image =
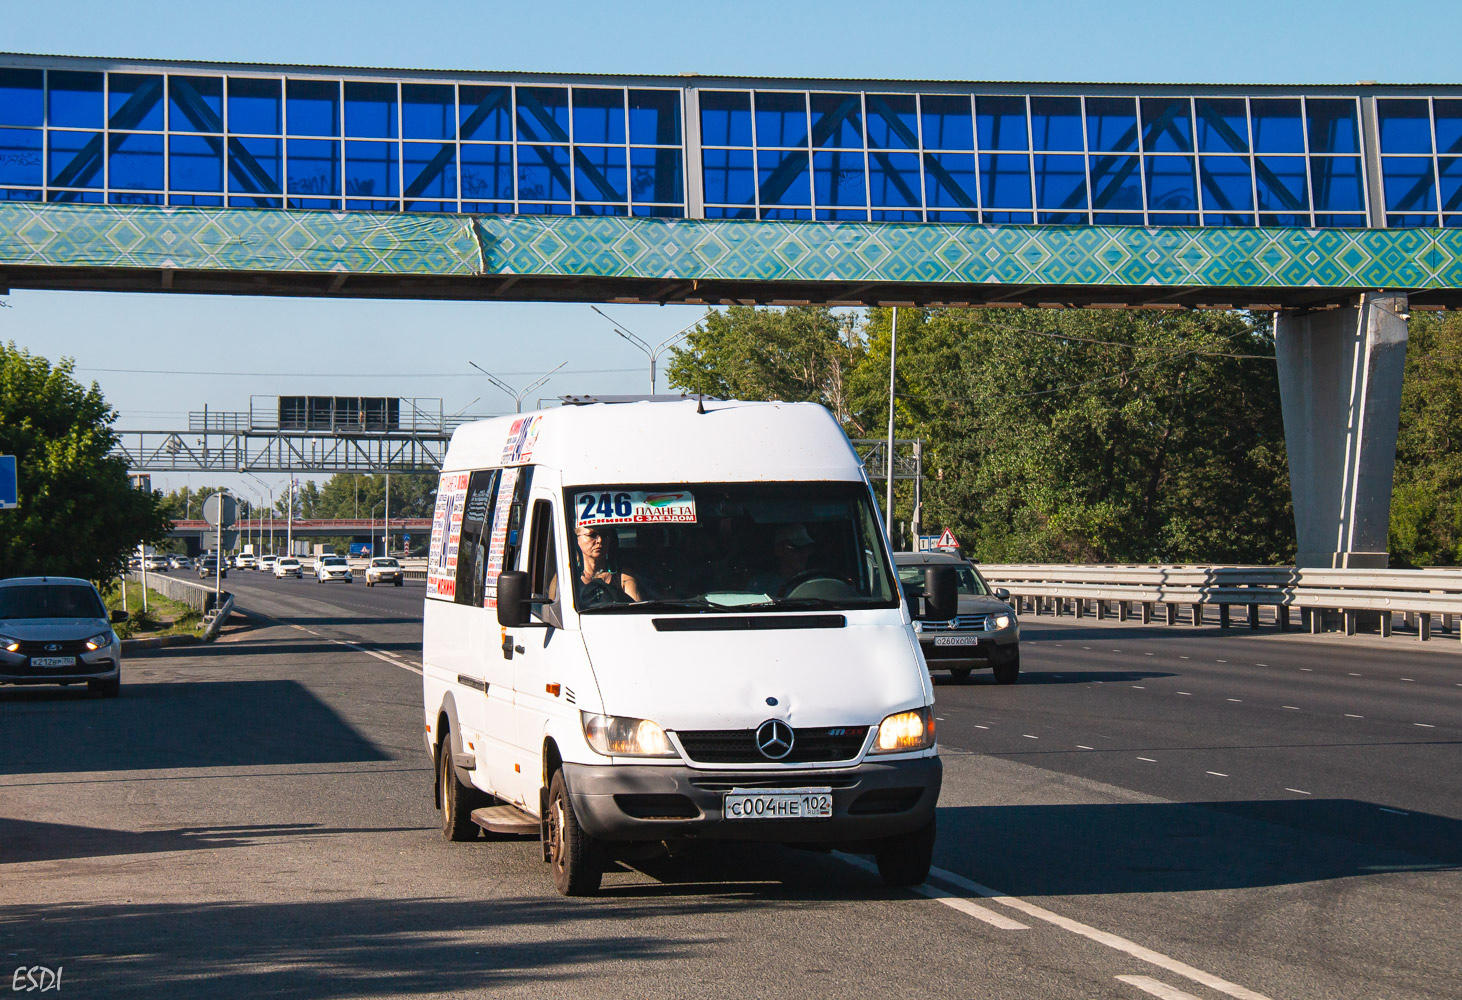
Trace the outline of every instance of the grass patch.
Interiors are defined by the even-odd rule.
[[[202,618],[201,614],[187,605],[169,598],[150,588],[146,588],[147,610],[143,610],[143,585],[129,580],[126,585],[126,606],[130,614],[129,620],[113,627],[120,638],[150,638],[177,635],[197,634]],[[121,610],[123,606],[122,590],[114,586],[103,594],[108,610]]]

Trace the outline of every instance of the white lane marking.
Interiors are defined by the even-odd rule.
[[[975,727],[976,728],[987,730],[990,728],[989,726],[976,724]]]
[[[1304,790],[1293,788],[1286,787],[1285,790],[1291,792],[1298,794],[1305,795],[1312,795],[1312,793]]]
[[[1281,708],[1289,710],[1301,710],[1297,706],[1285,705]]]
[[[936,716],[936,721],[946,721],[944,717],[940,717]]]
[[[1362,674],[1353,672],[1348,672],[1348,676],[1359,677],[1363,676]]]
[[[1241,703],[1243,699],[1232,698],[1228,698],[1227,701],[1237,703]]]
[[[1214,776],[1223,777],[1229,777],[1229,775],[1224,773],[1209,770],[1204,773]]]
[[[1413,723],[1414,726],[1426,728],[1435,728],[1435,725],[1416,722],[1417,723]]]
[[[1034,735],[1026,734],[1022,734],[1024,738],[1039,739],[1039,737]]]
[[[1133,689],[1142,690],[1146,690],[1145,686],[1139,685],[1132,685]]]
[[[1256,663],[1255,666],[1262,667],[1266,667],[1269,665],[1265,663]]]
[[[1122,652],[1122,650],[1120,649],[1114,648],[1113,647],[1112,652]]]
[[[1093,750],[1094,748],[1089,746],[1081,745],[1077,745],[1077,749],[1089,750]]]
[[[1219,659],[1215,662],[1225,664],[1229,662],[1229,661],[1221,659]]]
[[[1028,930],[1029,926],[967,899],[928,885],[921,885],[914,890],[957,911],[973,917],[1002,930]]]
[[[1380,811],[1386,812],[1392,814],[1405,816],[1410,814],[1407,812],[1386,807],[1379,807]]]
[[[1191,659],[1189,656],[1181,655],[1178,658],[1186,660]]]
[[[1093,648],[1089,646],[1083,646],[1082,649],[1086,650],[1090,650]]]
[[[1152,758],[1143,757],[1139,756],[1137,759],[1148,762],[1156,762],[1156,760]]]
[[[1145,652],[1144,655],[1149,656],[1153,656],[1156,654],[1149,652]]]
[[[1212,974],[1142,946],[1128,939],[1109,933],[1060,915],[1017,897],[1011,896],[938,867],[931,867],[931,875],[939,879],[1016,910],[1028,916],[1051,924],[1232,997],[1236,1000],[1270,1000],[1266,996],[1220,978]]]
[[[1404,682],[1415,682],[1413,678],[1403,677],[1399,679]]]
[[[1298,668],[1303,672],[1313,672],[1312,668],[1305,668],[1301,667],[1303,668]]]
[[[381,652],[363,647],[347,641],[338,639],[331,639],[334,643],[344,646],[373,657],[390,664],[420,675],[424,674],[423,670],[408,663],[392,659]]]
[[[1347,713],[1345,715],[1346,718],[1363,719],[1365,716]]]
[[[1163,1000],[1199,1000],[1194,995],[1172,987],[1160,981],[1145,976],[1123,975],[1117,975],[1116,979]]]
[[[1182,691],[1178,691],[1177,694],[1183,696],[1192,696],[1190,692]]]

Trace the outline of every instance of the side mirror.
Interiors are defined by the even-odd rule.
[[[130,617],[128,611],[118,610],[114,610],[110,612],[109,621],[114,624],[128,621]]]
[[[925,567],[924,595],[925,607],[924,619],[934,621],[947,621],[955,618],[958,613],[957,573],[953,566],[943,565],[930,565]]]
[[[1007,603],[1010,601],[1010,593],[1007,589],[1001,588],[995,589],[995,596],[1000,600]]]
[[[497,615],[499,624],[505,627],[520,627],[528,624],[530,612],[530,594],[528,573],[522,571],[510,570],[501,572],[497,579]]]

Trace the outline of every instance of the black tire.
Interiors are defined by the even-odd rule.
[[[562,769],[552,776],[548,798],[547,832],[549,860],[556,888],[564,896],[587,896],[596,894],[600,888],[604,865],[602,845],[580,827],[568,795]]]
[[[910,887],[919,885],[927,880],[932,863],[936,829],[935,821],[932,817],[926,826],[911,833],[885,839],[875,853],[875,858],[880,875],[886,884],[897,887]]]
[[[118,698],[120,686],[120,677],[111,679],[90,681],[87,682],[89,692],[103,698]]]
[[[480,829],[471,819],[471,811],[477,807],[478,796],[473,794],[475,790],[465,786],[457,779],[454,767],[450,733],[444,731],[439,755],[437,805],[441,813],[442,832],[445,839],[455,842],[471,841],[478,837]]]
[[[403,581],[399,579],[397,580],[396,580],[394,585],[397,587],[401,587],[403,585]]]
[[[955,682],[962,683],[968,682],[973,668],[963,667],[949,669],[951,677]]]
[[[1018,648],[1006,655],[992,661],[995,682],[1003,686],[1018,683],[1020,668],[1020,657]]]

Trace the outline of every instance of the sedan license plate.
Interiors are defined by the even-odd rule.
[[[52,657],[32,657],[29,664],[33,667],[67,667],[74,666],[77,659],[73,656],[54,656]]]
[[[946,636],[936,636],[934,639],[934,646],[978,646],[980,637],[971,635],[948,635]]]
[[[828,818],[832,817],[832,803],[831,788],[802,788],[767,791],[734,788],[725,795],[724,816],[729,820],[752,820]]]

